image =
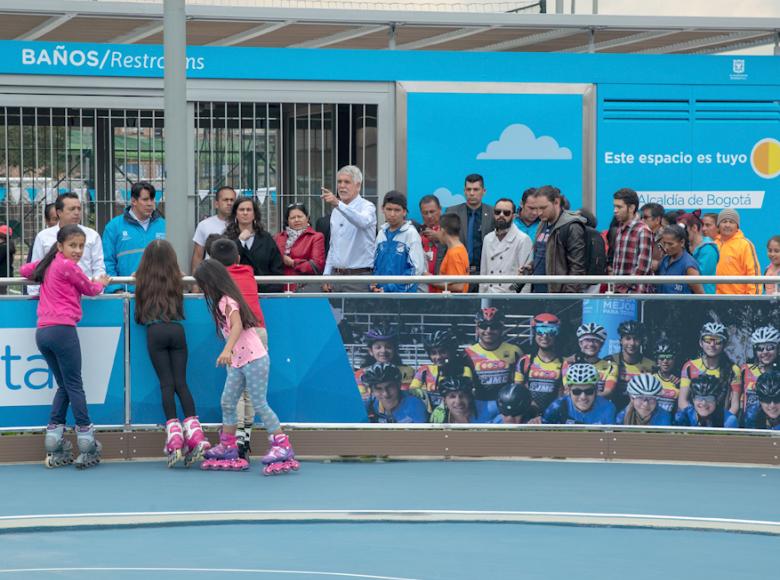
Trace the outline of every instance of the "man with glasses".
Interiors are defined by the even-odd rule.
[[[542,420],[543,424],[593,424],[608,425],[615,424],[616,408],[610,401],[598,395],[598,387],[599,375],[598,371],[593,365],[586,363],[576,363],[569,367],[564,378],[564,384],[569,394],[554,401],[543,413]]]
[[[541,220],[538,228],[533,250],[532,274],[537,275],[586,275],[588,236],[585,228],[586,218],[562,208],[562,196],[560,190],[550,185],[546,185],[535,190],[529,196],[526,205],[538,215]],[[540,293],[549,292],[582,292],[586,286],[579,284],[533,284],[532,291]]]
[[[71,192],[59,194],[54,204],[57,216],[57,223],[39,232],[34,241],[30,262],[42,259],[57,242],[57,235],[60,228],[66,225],[78,225],[85,235],[86,239],[83,255],[79,261],[79,266],[89,279],[94,279],[106,273],[102,240],[95,230],[81,224],[82,216],[82,205],[78,194]],[[28,286],[28,294],[33,295],[39,295],[39,286],[35,286]]]
[[[351,165],[340,168],[337,177],[337,194],[332,192],[323,187],[321,196],[324,202],[333,208],[330,220],[330,243],[323,275],[350,276],[369,276],[373,273],[377,224],[377,213],[375,205],[360,195],[363,179],[362,173],[358,167]],[[329,285],[323,285],[323,291],[358,292],[370,291],[368,283],[360,284],[339,284],[336,289]]]
[[[518,229],[513,220],[515,213],[515,205],[513,201],[507,198],[501,198],[496,203],[493,210],[495,229],[486,235],[483,241],[480,271],[482,275],[500,276],[505,275],[519,275],[522,271],[532,260],[532,243],[529,237]],[[507,293],[512,292],[512,283],[501,284],[493,283],[479,284],[479,292],[484,293]]]
[[[478,381],[475,390],[475,399],[495,402],[499,391],[504,386],[513,382],[515,368],[523,353],[519,346],[504,341],[504,334],[505,326],[503,314],[496,308],[482,308],[476,315],[476,334],[478,342],[465,348],[465,352],[473,364]]]
[[[641,218],[644,223],[648,226],[652,233],[654,238],[654,243],[652,251],[652,268],[653,272],[657,271],[659,265],[665,254],[661,244],[662,220],[664,213],[664,207],[657,203],[647,203],[640,208]]]

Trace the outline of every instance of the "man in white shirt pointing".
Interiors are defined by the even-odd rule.
[[[56,243],[57,234],[60,228],[66,225],[78,225],[86,237],[86,241],[83,254],[78,265],[90,279],[94,279],[106,273],[104,259],[102,241],[99,234],[93,229],[80,224],[82,216],[82,206],[79,196],[71,191],[59,195],[54,204],[58,219],[56,224],[39,232],[34,240],[31,261],[41,260]],[[39,295],[39,286],[28,286],[29,295]]]
[[[373,271],[377,222],[377,214],[375,205],[360,195],[363,179],[362,173],[358,167],[349,165],[340,169],[337,175],[337,195],[326,189],[322,188],[322,199],[334,208],[330,220],[330,245],[324,270],[324,275],[348,276],[369,276]],[[336,289],[327,284],[323,286],[323,291],[356,292],[369,292],[369,283],[363,284],[339,284]]]

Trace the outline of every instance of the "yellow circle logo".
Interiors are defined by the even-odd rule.
[[[750,158],[752,167],[755,173],[759,176],[766,179],[770,179],[780,175],[780,142],[773,138],[766,138],[757,142],[752,149]]]

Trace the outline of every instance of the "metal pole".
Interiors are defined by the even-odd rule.
[[[166,169],[165,191],[166,213],[166,235],[176,251],[182,271],[188,271],[190,247],[187,224],[188,158],[187,144],[191,142],[187,133],[193,129],[187,125],[186,88],[186,31],[185,0],[164,0],[164,51],[165,65],[164,78],[165,136],[164,140]]]

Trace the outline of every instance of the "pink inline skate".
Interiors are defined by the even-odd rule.
[[[294,451],[290,443],[287,435],[283,433],[268,436],[271,447],[267,453],[262,459],[264,464],[263,475],[274,475],[287,473],[292,470],[296,471],[300,468],[300,464],[295,458]]]
[[[167,464],[168,468],[172,468],[177,463],[184,458],[183,450],[184,444],[184,439],[181,425],[178,419],[172,419],[166,422],[166,442],[164,450],[167,456]]]
[[[201,465],[201,470],[246,471],[249,467],[248,461],[240,458],[235,435],[228,434],[220,432],[220,443],[205,452],[205,460]]]
[[[203,459],[205,453],[211,446],[204,434],[201,426],[197,417],[193,416],[184,420],[185,447],[184,448],[184,463],[186,467],[189,467],[195,462]]]

